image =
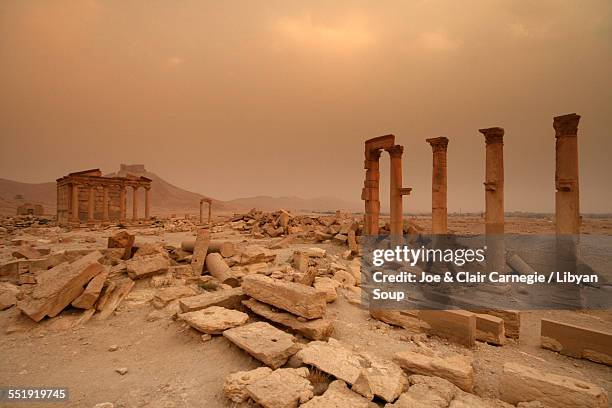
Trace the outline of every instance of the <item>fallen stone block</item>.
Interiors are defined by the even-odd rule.
[[[331,320],[325,318],[303,321],[297,317],[287,312],[275,310],[267,304],[258,301],[254,299],[251,299],[241,302],[254,313],[268,320],[286,327],[312,340],[324,340],[328,338],[333,331],[333,324]]]
[[[394,402],[408,385],[408,377],[398,365],[394,363],[371,358],[369,367],[362,369],[357,379],[350,389],[371,400],[376,396],[388,402]]]
[[[102,307],[97,310],[101,311],[96,315],[99,320],[105,320],[115,311],[117,307],[121,302],[129,293],[133,287],[135,283],[134,281],[128,278],[126,278],[121,281],[116,283],[115,288],[108,294],[107,298]]]
[[[227,264],[219,253],[209,253],[206,257],[205,264],[206,262],[206,268],[210,275],[214,277],[222,283],[226,284],[233,287],[236,287],[240,285],[239,280],[235,277]]]
[[[170,273],[177,279],[186,278],[194,277],[193,270],[190,265],[180,265],[176,266],[169,266],[168,271]]]
[[[286,237],[281,239],[274,242],[268,246],[268,249],[280,249],[288,247],[295,239],[295,235],[289,235]]]
[[[240,348],[244,350],[253,357],[274,369],[279,368],[287,362],[288,358],[297,352],[299,347],[295,342],[295,338],[291,335],[284,332],[264,322],[256,322],[224,331],[223,336]]]
[[[427,331],[431,334],[444,338],[467,347],[474,347],[476,338],[476,317],[474,313],[461,310],[421,310],[419,313],[419,318],[428,324]]]
[[[300,406],[300,408],[378,408],[378,405],[373,402],[350,390],[348,388],[345,382],[340,380],[334,380],[329,386],[323,395],[312,398],[311,400]]]
[[[26,245],[21,245],[17,250],[13,251],[12,256],[18,259],[38,259],[42,256],[41,252],[34,248],[30,246]]]
[[[132,279],[142,279],[151,276],[155,274],[166,273],[170,265],[168,258],[161,254],[157,254],[155,255],[148,255],[136,258],[126,261],[127,274]]]
[[[406,392],[402,393],[398,399],[394,404],[387,404],[384,408],[444,408],[449,407],[450,402],[462,391],[450,382],[442,378],[436,377],[417,375],[413,375],[409,377],[410,385]]]
[[[132,249],[134,245],[135,239],[135,235],[130,234],[126,231],[121,231],[108,238],[107,248],[120,248],[124,249],[122,259],[126,260],[130,258],[132,254]]]
[[[261,367],[248,371],[241,371],[230,374],[226,377],[224,384],[224,392],[227,398],[236,403],[241,403],[245,402],[249,399],[249,395],[246,389],[247,386],[271,374],[273,370],[268,367]]]
[[[603,408],[608,407],[608,396],[606,391],[597,385],[573,378],[548,373],[514,363],[504,364],[500,387],[501,399],[511,404],[517,404],[521,402],[538,401],[549,407],[562,408]]]
[[[499,317],[486,314],[475,314],[476,318],[476,331],[475,335],[477,340],[496,345],[501,345],[505,344],[505,339],[506,339],[503,319]]]
[[[318,369],[350,384],[354,384],[360,375],[362,369],[371,366],[367,358],[351,350],[346,346],[334,339],[329,339],[328,342],[314,341],[310,343],[296,354],[296,358],[303,363],[314,366]]]
[[[209,334],[220,334],[225,330],[243,325],[248,321],[249,317],[248,315],[239,311],[216,306],[212,306],[207,308],[196,311],[179,314],[179,318],[198,331]]]
[[[348,272],[344,270],[339,270],[334,273],[333,279],[337,281],[341,284],[341,286],[345,288],[349,288],[354,286],[356,285],[356,281],[352,275]]]
[[[150,278],[149,285],[154,288],[159,288],[168,287],[174,285],[175,281],[174,275],[170,268],[171,266],[165,274],[154,275]],[[186,267],[191,271],[190,265]]]
[[[376,319],[389,324],[407,329],[420,329],[422,325],[421,321],[414,315],[406,314],[401,311],[381,309],[370,309],[370,316]]]
[[[231,309],[237,309],[241,307],[241,301],[246,298],[241,287],[236,288],[225,289],[190,297],[186,297],[179,300],[180,309],[184,312],[191,312],[207,308],[211,306],[219,306]]]
[[[448,357],[431,356],[409,351],[395,353],[393,360],[401,367],[409,373],[419,374],[429,376],[440,377],[447,380],[456,385],[463,390],[467,392],[472,392],[474,385],[474,372],[471,359],[461,355],[456,355]]]
[[[205,229],[199,229],[196,238],[194,246],[192,259],[191,264],[193,271],[194,275],[201,275],[203,271],[206,255],[207,257],[208,248],[210,241],[210,231]]]
[[[269,250],[261,246],[255,245],[250,245],[245,248],[243,252],[240,253],[238,259],[238,263],[242,265],[246,265],[255,263],[270,262],[275,261],[276,255]]]
[[[316,291],[321,292],[325,294],[325,298],[327,303],[333,302],[338,298],[337,289],[340,285],[341,287],[341,283],[337,281],[330,278],[322,277],[315,277],[313,285]]]
[[[506,337],[518,339],[520,334],[521,316],[520,311],[514,310],[486,310],[479,313],[484,313],[504,319],[504,328]]]
[[[92,309],[95,303],[99,297],[106,280],[108,276],[108,269],[106,269],[91,279],[85,289],[71,304],[74,307],[84,309]]]
[[[282,281],[259,275],[250,275],[243,278],[242,287],[246,294],[262,302],[267,303],[302,317],[309,319],[320,318],[324,316],[326,309],[326,305],[325,294],[318,292],[315,288],[296,283]]]
[[[157,290],[152,300],[152,303],[155,308],[160,309],[165,307],[171,302],[177,299],[186,297],[190,297],[196,295],[196,291],[190,287],[186,286],[170,286],[172,287],[167,287]]]
[[[308,379],[309,371],[305,366],[300,368],[284,368],[278,369],[266,376],[246,386],[247,393],[255,402],[265,408],[297,408],[299,404],[303,404],[313,397],[313,387]]]
[[[612,365],[612,332],[606,332],[547,319],[542,319],[541,324],[541,346],[546,349],[552,350],[561,354],[576,358],[581,358],[608,365]]]
[[[77,297],[81,294],[89,281],[104,270],[104,266],[97,262],[102,258],[102,254],[96,251],[72,263],[63,263],[49,270],[40,272],[37,278],[38,282],[30,296],[18,302],[17,306],[22,312],[33,320],[38,322],[46,316],[53,317],[57,315]]]

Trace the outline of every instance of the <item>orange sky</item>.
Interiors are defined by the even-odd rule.
[[[29,182],[50,181],[72,171],[95,167],[111,172],[122,163],[145,163],[147,168],[179,186],[221,199],[259,195],[334,196],[358,202],[363,180],[363,140],[391,132],[404,147],[404,184],[414,188],[413,195],[405,199],[405,211],[428,210],[431,204],[431,148],[423,139],[445,135],[449,138],[449,210],[481,210],[484,204],[484,140],[477,128],[499,126],[506,128],[506,210],[551,211],[554,207],[554,141],[552,116],[575,112],[583,116],[579,130],[582,211],[587,212],[612,212],[612,159],[612,2],[605,0],[540,0],[533,2],[504,0],[426,1],[256,1],[4,0],[0,4],[0,177]],[[389,161],[384,157],[381,167],[386,171]],[[382,185],[389,184],[384,171]]]

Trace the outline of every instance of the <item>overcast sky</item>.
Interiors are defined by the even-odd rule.
[[[258,195],[333,196],[359,202],[363,178],[363,140],[392,132],[403,146],[404,186],[415,188],[404,204],[406,211],[427,210],[431,205],[431,148],[423,139],[446,135],[449,139],[449,210],[481,210],[484,205],[484,138],[476,129],[498,125],[505,128],[506,210],[552,211],[554,207],[554,115],[576,112],[582,116],[579,132],[582,211],[612,213],[612,4],[609,0],[465,1],[331,1],[73,0],[1,0],[0,9],[0,177],[28,182],[51,181],[69,172],[100,166],[105,173],[116,170],[120,163],[144,163],[147,168],[176,185],[221,199]],[[386,202],[388,155],[382,155],[382,198]]]

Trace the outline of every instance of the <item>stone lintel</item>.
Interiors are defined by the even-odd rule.
[[[555,137],[557,138],[567,136],[577,136],[578,124],[581,117],[575,113],[571,113],[573,114],[568,114],[554,117],[553,122],[553,127],[556,133]]]
[[[494,127],[488,128],[479,129],[479,132],[485,136],[485,140],[486,144],[503,143],[504,129],[500,127]]]

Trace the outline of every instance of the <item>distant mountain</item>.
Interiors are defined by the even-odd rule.
[[[338,198],[330,197],[323,197],[308,199],[297,197],[283,197],[257,196],[255,197],[240,198],[228,201],[226,203],[233,206],[247,208],[256,208],[260,210],[269,211],[276,210],[280,208],[296,211],[333,211],[337,210],[348,211],[362,211],[362,206],[358,203],[351,203]]]
[[[308,199],[296,197],[283,197],[257,196],[224,201],[213,199],[213,213],[245,212],[253,208],[265,211],[273,211],[282,208],[296,212],[355,211],[363,211],[360,203],[352,203],[333,197],[323,197]],[[152,215],[165,215],[174,214],[181,215],[186,213],[195,214],[199,213],[199,202],[201,198],[210,198],[201,194],[185,190],[166,181],[154,173],[147,171],[144,165],[140,164],[132,165],[121,164],[119,171],[105,176],[126,176],[130,174],[136,176],[143,176],[152,180],[151,188],[152,210]],[[46,214],[54,214],[56,210],[56,182],[32,184],[0,179],[0,215],[15,215],[17,207],[25,202],[29,202],[43,205]],[[128,201],[131,194],[128,188]]]

